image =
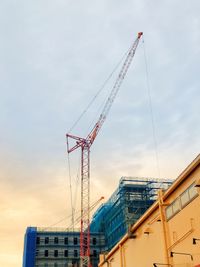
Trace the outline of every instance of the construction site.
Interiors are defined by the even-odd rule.
[[[155,201],[157,196],[157,190],[161,189],[165,190],[171,185],[172,181],[168,179],[161,179],[129,177],[122,177],[119,182],[119,186],[106,203],[101,205],[101,207],[97,210],[93,216],[90,226],[91,232],[101,232],[104,234],[105,242],[105,251],[109,251],[121,238],[124,234],[128,232],[129,228],[136,222]]]
[[[25,235],[24,248],[23,267],[98,267],[143,267],[152,266],[195,267],[200,266],[200,255],[198,247],[200,245],[199,214],[200,201],[199,197],[200,175],[200,155],[180,174],[176,180],[156,178],[127,176],[121,177],[118,186],[107,201],[99,206],[91,218],[91,211],[90,194],[91,190],[90,185],[90,150],[104,123],[131,64],[140,41],[144,34],[140,32],[126,55],[119,73],[97,121],[85,137],[75,135],[70,132],[66,134],[67,151],[68,155],[77,150],[81,151],[80,173],[81,179],[80,202],[80,220],[78,229],[74,229],[74,211],[72,207],[72,228],[43,227],[28,227]]]
[[[154,202],[157,196],[157,190],[161,189],[165,190],[172,184],[172,180],[163,179],[123,177],[120,180],[119,185],[108,201],[100,206],[93,216],[90,225],[90,264],[95,267],[98,267],[99,255],[107,252],[112,249],[123,236],[131,227],[145,212]],[[80,229],[48,227],[44,228],[36,227],[28,227],[25,238],[27,246],[27,250],[25,254],[24,262],[26,262],[25,266],[50,267],[62,266],[66,267],[73,266],[80,266]]]

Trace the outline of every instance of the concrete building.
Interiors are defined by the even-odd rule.
[[[154,202],[156,198],[158,189],[161,188],[166,190],[172,182],[171,180],[150,178],[122,177],[120,180],[118,187],[107,202],[100,207],[94,215],[92,221],[90,228],[91,230],[91,262],[93,267],[97,267],[99,260],[99,254],[106,251],[110,250],[128,230],[131,225],[135,223]],[[25,235],[23,267],[62,267],[79,266],[80,256],[80,231],[78,230],[74,232],[70,229],[58,228],[54,227],[50,228],[28,227]]]
[[[99,267],[157,267],[163,266],[182,267],[200,267],[200,186],[200,154],[180,175],[169,188],[166,192],[159,190],[158,199],[131,228],[129,232],[125,234],[123,238],[106,254],[101,254]]]
[[[96,211],[94,215],[90,226],[91,232],[100,232],[104,233],[105,239],[105,251],[110,250],[121,238],[128,230],[132,224],[134,224],[145,212],[155,201],[157,196],[157,190],[163,188],[161,189],[165,190],[172,184],[172,180],[166,179],[160,179],[140,177],[122,177],[119,182],[119,186],[111,196],[108,201],[104,204]]]
[[[23,267],[78,267],[80,258],[79,259],[80,251],[80,231],[72,231],[72,229],[59,228],[51,227],[53,228],[48,228],[28,227],[26,231],[24,245],[24,250]],[[99,259],[99,255],[105,247],[104,236],[100,233],[91,233],[91,245],[90,243],[91,250],[91,260],[92,266],[97,267]]]

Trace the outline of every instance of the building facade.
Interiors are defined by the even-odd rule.
[[[165,190],[172,184],[172,180],[167,179],[163,179],[130,177],[122,177],[119,182],[119,185],[108,201],[99,208],[94,215],[90,227],[91,231],[104,233],[105,237],[105,250],[107,251],[111,249],[121,238],[128,230],[145,212],[149,207],[153,204],[157,197],[157,192],[159,188]]]
[[[200,154],[180,175],[169,188],[166,192],[159,190],[158,199],[131,228],[129,232],[125,234],[123,238],[106,254],[101,254],[99,267],[145,267],[149,266],[156,267],[164,266],[179,267],[200,267],[200,180]]]
[[[59,228],[51,227],[53,228],[48,228],[28,227],[25,236],[24,246],[24,250],[23,267],[78,267],[80,259],[80,231],[72,231],[71,229]],[[104,235],[100,233],[91,233],[91,241],[90,245],[91,249],[91,260],[92,266],[97,267],[99,259],[99,255],[103,250],[105,246]]]
[[[91,236],[90,249],[91,247],[91,255],[90,259],[93,267],[97,267],[99,260],[99,254],[110,250],[128,230],[145,212],[154,202],[159,188],[166,190],[172,182],[171,180],[162,179],[128,177],[121,177],[118,187],[107,202],[100,207],[94,215],[90,226]],[[50,228],[28,227],[25,235],[23,267],[66,267],[79,266],[80,258],[80,230],[72,231],[72,229],[56,228]]]

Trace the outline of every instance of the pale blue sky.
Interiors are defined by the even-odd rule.
[[[4,233],[0,239],[1,245],[0,266],[21,266],[23,235],[27,225],[50,225],[68,212],[69,198],[65,137],[66,133],[108,76],[125,52],[135,39],[138,31],[143,31],[147,57],[158,150],[161,177],[175,178],[199,152],[200,148],[199,134],[200,130],[199,116],[200,110],[199,76],[200,62],[200,4],[198,0],[184,1],[177,0],[157,1],[134,0],[120,1],[109,0],[93,1],[42,0],[27,1],[2,0],[0,6],[0,88],[1,92],[0,103],[0,140],[1,150],[0,154],[1,204],[2,219],[0,223]],[[155,151],[147,92],[143,45],[141,41],[130,69],[104,126],[92,148],[92,182],[92,200],[97,198],[97,191],[103,191],[108,197],[117,186],[119,178],[123,175],[142,176],[158,176],[155,158]],[[73,134],[79,134],[80,129],[85,130],[93,119],[93,115],[105,94],[98,100]],[[17,229],[13,231],[13,224]]]

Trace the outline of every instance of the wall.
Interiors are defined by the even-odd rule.
[[[140,267],[159,266],[187,267],[200,266],[200,240],[196,240],[196,244],[193,244],[193,238],[200,238],[200,206],[199,187],[194,187],[200,178],[200,156],[198,156],[177,179],[174,183],[165,193],[159,192],[159,196],[157,202],[151,206],[147,212],[142,217],[132,228],[130,233],[125,235],[119,243],[105,256],[102,255],[99,266],[104,267]]]

